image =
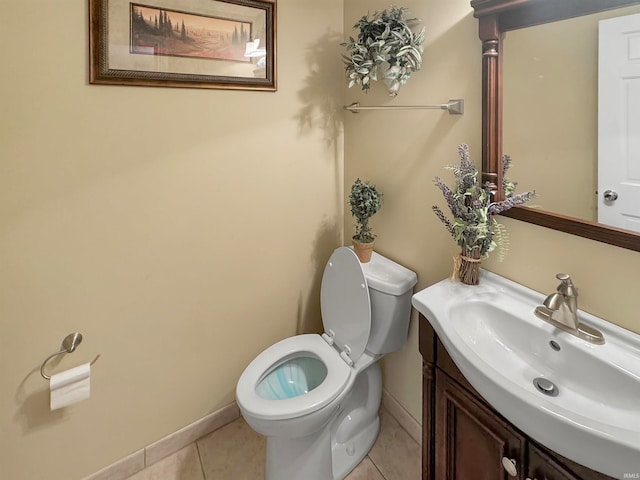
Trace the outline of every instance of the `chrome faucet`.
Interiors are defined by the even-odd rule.
[[[604,338],[601,332],[589,326],[582,323],[578,320],[578,314],[577,302],[578,292],[569,275],[562,273],[557,273],[556,278],[561,281],[556,292],[548,296],[544,301],[544,305],[536,307],[535,312],[536,316],[562,330],[580,338],[588,342],[596,344],[604,344]]]
[[[577,289],[572,282],[568,274],[559,273],[555,277],[562,282],[557,288],[557,292],[550,295],[544,300],[544,306],[551,310],[551,319],[562,324],[571,329],[577,329],[578,322],[577,317],[577,300],[578,294]]]

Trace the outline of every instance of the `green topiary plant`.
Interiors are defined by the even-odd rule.
[[[370,17],[366,14],[352,27],[359,31],[357,38],[349,37],[349,41],[340,45],[346,47],[346,52],[343,56],[345,71],[349,84],[349,88],[359,84],[365,92],[370,88],[370,82],[383,78],[387,85],[390,96],[396,96],[401,86],[405,84],[413,72],[419,70],[421,66],[425,28],[416,33],[411,29],[421,22],[415,18],[408,18],[409,13],[408,9],[391,6],[388,10],[377,11]]]
[[[358,178],[352,186],[349,198],[352,215],[357,219],[356,228],[356,234],[352,237],[354,241],[365,243],[370,243],[374,241],[375,237],[368,222],[373,215],[378,212],[382,205],[383,201],[383,194],[377,190],[376,186],[367,181],[363,182]]]

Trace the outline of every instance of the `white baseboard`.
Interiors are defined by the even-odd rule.
[[[422,426],[389,392],[383,389],[382,396],[382,405],[395,419],[406,432],[420,445],[422,445]]]
[[[124,480],[147,467],[172,454],[240,417],[240,413],[236,403],[234,402],[171,434],[119,460],[95,473],[84,478],[84,480]]]
[[[125,480],[147,467],[180,450],[199,439],[235,420],[240,417],[239,407],[234,402],[171,434],[143,448],[84,478],[83,480]],[[422,429],[420,423],[410,415],[404,407],[388,392],[383,389],[382,398],[382,405],[396,420],[418,444],[422,444]]]

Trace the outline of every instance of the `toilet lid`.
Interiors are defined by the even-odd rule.
[[[355,253],[347,247],[339,247],[331,256],[324,270],[321,289],[321,308],[324,327],[326,334],[330,330],[334,332],[334,342],[342,352],[346,344],[352,352],[348,355],[354,362],[363,354],[368,341],[371,328],[371,310],[368,286],[362,266]]]

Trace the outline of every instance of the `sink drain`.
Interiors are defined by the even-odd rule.
[[[558,395],[558,389],[554,383],[547,379],[542,377],[538,377],[533,380],[533,383],[537,390],[546,395],[550,396],[554,396],[554,397]]]

